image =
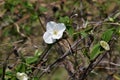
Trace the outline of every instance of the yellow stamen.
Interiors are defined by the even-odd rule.
[[[53,33],[55,35],[57,35],[58,33],[55,29]]]

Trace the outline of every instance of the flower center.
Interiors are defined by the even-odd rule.
[[[58,33],[57,29],[56,31],[55,29],[53,32],[54,35],[57,35]]]

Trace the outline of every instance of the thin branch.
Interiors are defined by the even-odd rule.
[[[64,61],[65,58],[69,55],[70,55],[71,51],[71,49],[70,49],[67,51],[59,58],[54,62],[48,66],[45,70],[45,71],[42,72],[39,77],[42,77],[42,74],[43,76],[46,71],[47,70],[48,71],[53,68],[56,64],[62,61]],[[71,47],[73,50],[75,47],[76,46],[81,42],[79,41],[83,40],[83,38],[80,39],[75,41],[75,42]]]
[[[6,58],[4,64],[3,62],[3,67],[2,76],[2,80],[5,80],[5,75],[8,62],[9,58],[13,51],[12,51],[9,53],[8,54]]]

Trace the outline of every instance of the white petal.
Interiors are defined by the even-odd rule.
[[[53,32],[52,34],[52,38],[55,39],[60,39],[62,37],[64,30],[65,32],[66,27],[63,23],[59,23],[55,26],[58,26],[56,28],[57,34],[56,36]]]
[[[50,44],[54,43],[56,40],[52,38],[51,34],[49,32],[45,32],[43,36],[43,38],[45,42],[45,43]]]
[[[58,23],[57,26],[57,30],[60,32],[64,32],[66,28],[66,26],[62,23]]]
[[[51,21],[49,22],[48,22],[46,27],[47,29],[46,30],[50,32],[52,32],[56,27],[57,23],[56,23],[52,21]]]
[[[56,35],[53,34],[52,37],[54,39],[58,39],[62,38],[63,32],[60,32]]]

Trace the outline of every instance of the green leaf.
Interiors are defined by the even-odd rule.
[[[26,63],[29,64],[31,64],[37,61],[38,59],[38,57],[27,57],[26,59]]]
[[[16,71],[19,72],[25,72],[26,70],[26,65],[22,63],[18,65],[17,64]]]
[[[33,56],[38,57],[41,55],[41,52],[38,50],[36,50],[35,53],[36,54]]]
[[[88,34],[84,31],[81,32],[82,37],[87,37]]]
[[[116,14],[115,15],[113,18],[115,19],[119,17],[120,16],[120,12],[119,12]]]
[[[35,77],[31,80],[39,80],[39,78]]]
[[[10,80],[8,79],[13,80],[17,80],[15,76],[15,73],[11,71],[6,71],[5,76],[5,80]]]
[[[100,44],[95,44],[92,49],[91,53],[90,54],[90,59],[93,60],[100,54]]]
[[[5,37],[9,35],[10,35],[10,29],[6,28],[5,28],[3,32],[3,36],[5,36]]]
[[[115,29],[109,29],[103,33],[102,36],[102,40],[107,41],[105,42],[109,42],[112,36],[114,31],[113,30]]]
[[[116,34],[120,35],[120,28],[119,26],[116,30]]]
[[[14,74],[10,71],[6,71],[6,75],[11,76]]]
[[[30,18],[32,21],[36,21],[38,18],[38,17],[37,13],[33,12],[30,17]]]
[[[0,77],[2,75],[3,69],[4,68],[0,68]]]
[[[109,18],[108,17],[109,21],[114,22],[114,19],[110,17]]]
[[[47,10],[47,8],[45,7],[41,7],[43,6],[39,7],[39,11],[42,12],[46,12]]]
[[[72,36],[74,34],[74,30],[71,25],[70,27],[69,25],[69,29],[67,29],[67,32]]]
[[[26,25],[24,26],[23,27],[24,31],[25,29],[26,34],[30,35],[31,31],[31,27]]]
[[[71,21],[69,17],[67,16],[63,17],[60,17],[59,22],[64,23],[67,25],[68,23],[69,25]]]
[[[15,76],[10,79],[12,80],[17,80]]]
[[[28,9],[32,9],[33,7],[33,6],[29,1],[25,1],[27,2],[24,2],[23,6],[24,4],[24,8],[25,7]]]

